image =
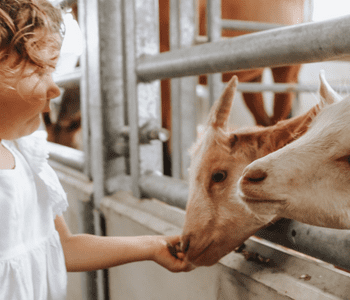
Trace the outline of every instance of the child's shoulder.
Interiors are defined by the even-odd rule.
[[[39,172],[42,166],[42,165],[46,163],[49,155],[48,152],[47,135],[46,131],[38,130],[30,135],[20,138],[14,141],[16,146],[21,153],[26,159],[33,169]]]

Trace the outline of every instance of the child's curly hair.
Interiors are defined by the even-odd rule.
[[[0,0],[0,63],[4,63],[4,67],[0,72],[4,73],[8,76],[25,67],[25,63],[32,63],[40,68],[44,68],[48,66],[53,67],[52,61],[46,60],[41,57],[39,53],[39,49],[46,45],[48,46],[56,44],[59,49],[63,33],[63,24],[61,11],[46,0]],[[13,58],[14,54],[16,59],[9,64],[6,64],[9,58]],[[57,41],[57,35],[61,36]]]

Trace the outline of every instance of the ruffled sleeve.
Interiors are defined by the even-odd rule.
[[[48,191],[54,217],[61,215],[68,208],[68,203],[66,194],[54,170],[50,166],[47,161],[49,157],[47,143],[47,134],[45,131],[39,130],[28,136],[26,136],[16,140],[15,143],[22,154],[32,169],[44,183]]]

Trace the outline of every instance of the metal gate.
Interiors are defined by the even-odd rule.
[[[209,89],[210,99],[215,99],[222,89],[222,83],[217,73],[228,71],[306,63],[338,59],[350,54],[350,40],[347,35],[350,24],[350,16],[323,22],[282,27],[228,39],[220,39],[221,28],[245,28],[256,31],[280,27],[267,24],[244,23],[236,21],[221,20],[220,15],[221,0],[209,1],[208,43],[197,45],[195,1],[170,0],[171,51],[159,54],[158,0],[78,0],[80,26],[85,38],[86,47],[80,62],[80,68],[73,73],[55,80],[59,85],[80,84],[84,142],[84,152],[53,144],[50,145],[51,159],[81,172],[93,182],[92,202],[86,205],[87,215],[94,217],[85,219],[83,227],[96,234],[103,234],[103,216],[100,203],[111,201],[107,196],[122,191],[132,191],[132,198],[155,198],[181,209],[186,207],[188,188],[185,178],[189,160],[185,153],[196,137],[196,119],[191,117],[195,111],[195,103],[187,99],[195,99],[196,76],[203,74],[212,74],[209,78]],[[284,221],[279,224],[259,232],[258,236],[350,270],[350,261],[348,257],[348,247],[350,236],[348,232],[313,227],[293,221]],[[162,135],[160,109],[160,79],[172,78],[173,131],[172,136],[173,177],[162,176]],[[100,272],[89,274],[84,288],[86,299],[105,299],[107,294],[106,273]],[[241,83],[238,88],[242,91],[315,91],[317,87],[306,87],[301,85],[276,84],[272,85]],[[266,252],[276,251],[282,256],[289,256],[272,243],[252,237],[249,242],[252,248],[259,248]],[[344,285],[349,281],[348,275],[338,272],[336,276],[329,266],[319,270],[326,279],[331,275]],[[334,293],[328,285],[324,283],[329,290],[329,299],[340,299],[346,295],[346,288]],[[237,268],[234,263],[226,261],[226,267]],[[67,4],[75,1],[60,1]],[[256,280],[253,274],[247,276]],[[305,295],[312,292],[309,288]]]

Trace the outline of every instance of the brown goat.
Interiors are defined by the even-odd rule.
[[[303,115],[279,122],[275,125],[267,127],[255,127],[247,129],[240,129],[232,132],[228,130],[227,124],[238,81],[235,75],[228,84],[221,97],[214,104],[211,110],[206,130],[202,136],[197,141],[191,150],[191,162],[189,172],[189,199],[187,205],[186,219],[183,231],[182,248],[190,262],[198,266],[215,264],[219,259],[242,244],[250,236],[276,219],[276,215],[271,215],[264,211],[252,211],[247,204],[237,194],[237,183],[245,167],[253,161],[281,148],[306,132],[309,124],[313,118],[320,111],[320,105],[317,105]],[[273,209],[272,205],[268,208]]]

